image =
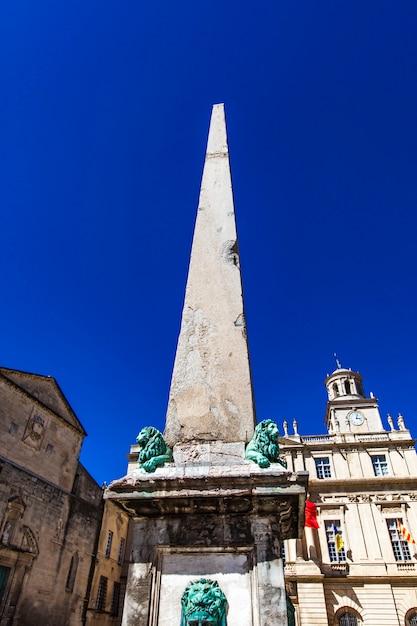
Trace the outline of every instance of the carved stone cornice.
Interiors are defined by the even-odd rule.
[[[253,463],[249,463],[225,469],[219,467],[205,468],[205,474],[201,475],[193,468],[187,468],[164,466],[151,475],[138,472],[111,483],[103,496],[120,504],[134,517],[160,517],[182,515],[207,515],[211,514],[232,515],[277,515],[280,521],[282,538],[294,538],[300,536],[304,522],[304,506],[308,475],[305,471],[295,474],[276,467],[262,469]]]

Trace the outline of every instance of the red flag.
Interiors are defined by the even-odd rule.
[[[319,528],[319,525],[317,521],[317,507],[314,503],[307,499],[305,509],[305,527],[314,528]]]
[[[397,520],[399,532],[406,541],[411,543],[416,544],[416,542],[413,538],[410,533],[403,525],[401,521],[402,520]]]

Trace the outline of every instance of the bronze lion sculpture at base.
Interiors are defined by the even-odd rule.
[[[151,473],[155,471],[157,467],[161,467],[166,463],[173,461],[172,449],[167,446],[161,433],[157,428],[147,426],[143,428],[137,436],[136,441],[139,445],[141,449],[138,456],[139,466],[141,468],[145,471]]]
[[[265,468],[269,467],[271,463],[278,463],[287,468],[286,462],[280,458],[279,443],[278,444],[279,431],[277,425],[273,420],[268,419],[262,421],[256,426],[253,438],[246,447],[245,458],[258,464],[260,468]]]

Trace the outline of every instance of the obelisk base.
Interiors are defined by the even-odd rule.
[[[111,484],[105,496],[115,500],[132,513],[133,535],[122,626],[181,626],[181,596],[189,583],[204,578],[216,581],[227,598],[227,626],[287,626],[286,602],[282,554],[283,539],[298,537],[303,524],[302,513],[304,507],[307,473],[293,474],[276,465],[263,470],[253,463],[241,460],[239,464],[224,466],[198,462],[168,465],[147,476],[141,469]]]

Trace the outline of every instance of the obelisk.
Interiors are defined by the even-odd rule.
[[[243,302],[240,266],[224,109],[223,103],[213,106],[192,249],[181,326],[171,384],[164,437],[169,445],[193,441],[248,442],[252,436],[256,423]]]
[[[214,105],[212,114],[180,333],[170,391],[165,433],[168,451],[161,433],[151,426],[144,428],[130,452],[128,474],[109,485],[103,496],[129,512],[131,519],[131,543],[126,547],[129,558],[122,626],[192,626],[206,624],[213,626],[287,626],[286,601],[282,548],[284,540],[300,536],[308,475],[294,474],[277,462],[266,465],[255,462],[258,449],[269,448],[268,434],[261,423],[252,441],[251,458],[245,456],[245,442],[251,441],[255,427],[255,416],[244,314],[239,257],[223,105]]]

